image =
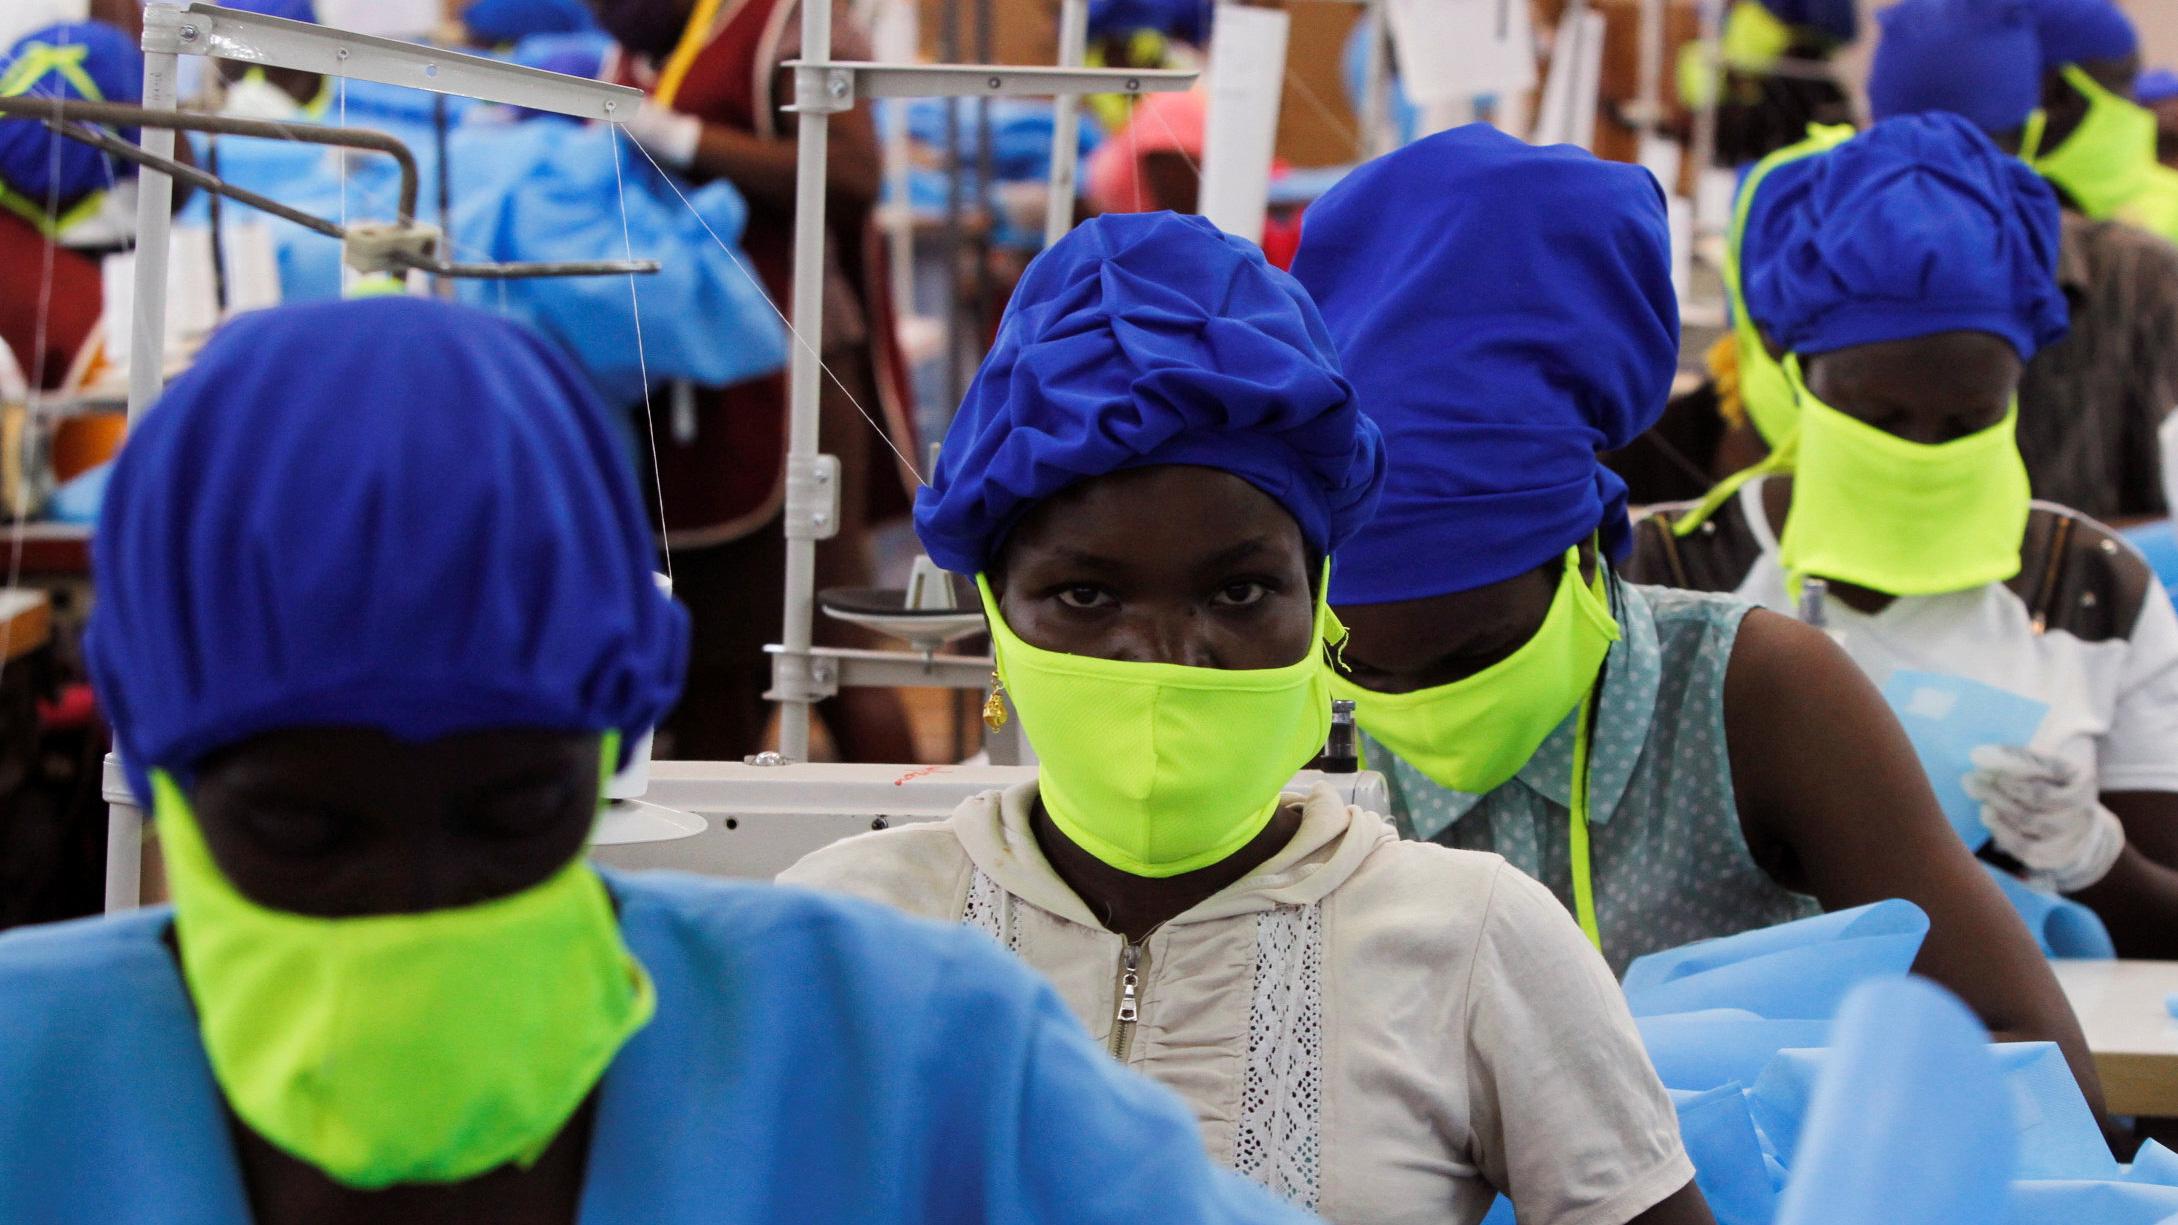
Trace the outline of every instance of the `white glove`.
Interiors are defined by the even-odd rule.
[[[2126,846],[2120,820],[2100,803],[2093,774],[2062,758],[2022,747],[1984,746],[1971,753],[1974,769],[1962,780],[1966,793],[1981,805],[1981,818],[1998,847],[2028,868],[2030,883],[2065,895],[2089,887],[2107,875]]]
[[[704,125],[700,119],[645,100],[625,126],[627,134],[664,166],[685,172],[693,166]]]

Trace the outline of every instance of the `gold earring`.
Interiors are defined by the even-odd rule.
[[[994,670],[991,677],[991,690],[982,712],[983,720],[990,729],[994,731],[1003,729],[1008,721],[1008,712],[1003,697],[1005,690],[998,673]]]

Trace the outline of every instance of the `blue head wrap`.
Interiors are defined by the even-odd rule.
[[[1102,216],[1077,228],[1030,263],[944,442],[931,484],[919,492],[914,521],[928,555],[948,570],[969,574],[986,568],[1014,523],[1036,503],[1081,480],[1125,469],[1171,464],[1220,468],[1250,482],[1290,511],[1313,551],[1334,553],[1371,514],[1385,464],[1376,426],[1359,411],[1317,310],[1291,277],[1271,267],[1254,245],[1224,234],[1201,217],[1159,213]]]
[[[2139,52],[2138,33],[2130,18],[2110,0],[2034,0],[2033,8],[2045,71],[2066,65],[2106,59],[2124,59]]]
[[[2154,68],[2141,73],[2136,83],[2133,100],[2144,105],[2150,105],[2178,97],[2178,72],[2163,68]]]
[[[99,22],[52,25],[22,38],[0,60],[0,96],[35,96],[134,104],[141,100],[142,60],[136,47],[121,31]],[[0,119],[0,186],[33,209],[61,211],[135,173],[134,165],[113,160],[89,145],[54,134],[34,119]],[[61,71],[59,64],[68,63],[94,86],[96,98],[82,88],[75,71]],[[135,129],[121,133],[133,143],[138,137]]]
[[[576,367],[539,336],[496,316],[433,300],[391,297],[291,306],[242,317],[221,330],[134,431],[115,464],[93,553],[99,596],[85,643],[92,676],[138,796],[147,797],[149,768],[186,772],[207,753],[272,730],[324,726],[373,728],[410,741],[501,727],[636,733],[654,724],[677,696],[686,660],[686,614],[653,587],[651,530],[621,437]]]
[[[1882,32],[1875,49],[1868,84],[1871,111],[1877,120],[1908,114],[1947,112],[1961,115],[1985,131],[2002,134],[2019,130],[2040,101],[2042,67],[2033,14],[2024,0],[1907,0],[1879,14]]]
[[[1853,0],[1762,0],[1763,6],[1779,19],[1789,25],[1819,32],[1841,43],[1850,43],[1858,36],[1858,9]]]
[[[314,24],[319,21],[313,0],[222,0],[223,6],[231,9]]]
[[[1364,409],[1379,422],[1393,460],[1378,516],[1344,551],[1332,584],[1335,602],[1370,605],[1479,588],[1535,568],[1599,531],[1614,554],[1629,541],[1625,484],[1598,461],[1598,452],[1623,447],[1652,424],[1663,409],[1676,364],[1678,325],[1664,197],[1652,176],[1638,167],[1603,161],[1570,146],[1535,148],[1484,125],[1471,125],[1425,139],[1356,169],[1309,210],[1294,273],[1318,300]]]
[[[2060,214],[2053,190],[2021,161],[2000,151],[1981,131],[1957,115],[1938,113],[1891,118],[1829,151],[1776,168],[1750,204],[1742,271],[1749,313],[1786,349],[1803,354],[1959,330],[1984,331],[2004,338],[2026,359],[2065,333],[2068,307],[2055,278]]]
[[[1091,0],[1088,15],[1088,34],[1093,39],[1122,37],[1140,30],[1155,30],[1177,41],[1206,47],[1213,0]]]
[[[492,43],[515,43],[530,36],[586,33],[599,28],[592,12],[583,0],[472,0],[461,12],[461,23],[478,39]]]

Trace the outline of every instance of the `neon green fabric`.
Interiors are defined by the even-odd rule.
[[[87,100],[103,101],[105,96],[84,66],[91,49],[85,45],[54,45],[30,41],[0,77],[0,98],[21,97],[49,74],[58,73]],[[0,207],[24,219],[50,240],[100,212],[106,193],[94,192],[56,216],[48,215],[44,202],[31,200],[0,182]]]
[[[2150,167],[2149,177],[2143,189],[2118,210],[2118,219],[2158,235],[2172,242],[2178,242],[2178,171],[2158,162]]]
[[[1269,824],[1284,785],[1321,750],[1330,728],[1330,697],[1321,646],[1344,636],[1319,594],[1312,647],[1292,665],[1267,669],[1235,670],[1100,659],[1045,650],[1023,642],[1007,625],[986,578],[977,578],[994,641],[997,671],[1039,759],[1040,798],[1055,825],[1075,844],[1110,866],[1138,876],[1162,879],[1216,864],[1241,849]]]
[[[1725,62],[1735,70],[1752,74],[1767,73],[1791,47],[1794,37],[1791,27],[1756,0],[1736,0],[1726,17],[1720,39],[1720,49]]]
[[[2066,65],[2059,72],[2088,102],[2085,119],[2061,144],[2031,160],[2036,170],[2069,195],[2089,218],[2107,219],[2149,188],[2155,161],[2156,118],[2150,111],[2103,88],[2076,65]]]
[[[1789,574],[1842,581],[1900,597],[1962,591],[2015,576],[2020,568],[2020,549],[2031,501],[2027,472],[2016,443],[2017,403],[1998,424],[1966,437],[1936,445],[1908,441],[1851,417],[1821,402],[1807,391],[1795,357],[1786,366],[1802,404],[1791,506],[1780,542],[1780,561]]]
[[[1597,917],[1590,841],[1591,785],[1590,763],[1595,685],[1591,684],[1581,700],[1575,730],[1572,771],[1570,783],[1569,860],[1577,921],[1584,934],[1600,952],[1603,948],[1600,925]]]
[[[1731,310],[1735,337],[1739,395],[1747,416],[1766,443],[1775,449],[1791,433],[1797,421],[1797,406],[1780,362],[1769,353],[1762,340],[1757,323],[1748,315],[1742,291],[1741,268],[1745,231],[1752,201],[1764,178],[1777,167],[1833,148],[1854,136],[1854,128],[1842,125],[1810,125],[1806,139],[1770,154],[1749,171],[1736,197],[1721,271]]]
[[[1548,613],[1534,636],[1511,655],[1476,674],[1448,684],[1397,694],[1370,691],[1329,669],[1333,697],[1355,700],[1358,725],[1388,750],[1442,786],[1470,794],[1488,793],[1514,776],[1590,690],[1619,629],[1602,591],[1601,568],[1594,585],[1582,581],[1579,549],[1567,552],[1564,573]]]
[[[466,1180],[512,1161],[526,1165],[542,1154],[655,1007],[652,983],[625,946],[604,884],[582,856],[533,889],[478,905],[424,913],[326,919],[273,910],[245,898],[216,867],[182,791],[165,772],[153,772],[155,811],[169,875],[182,968],[215,1078],[238,1117],[266,1140],[345,1185],[364,1188]]]

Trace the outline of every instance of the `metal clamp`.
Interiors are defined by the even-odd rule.
[[[790,540],[829,540],[839,531],[841,470],[839,460],[832,455],[820,454],[798,461],[789,459],[785,495],[785,535]]]
[[[798,63],[794,65],[794,103],[783,109],[796,114],[836,114],[852,110],[856,102],[855,73],[850,69],[838,66]]]
[[[794,653],[779,645],[771,644],[764,649],[772,656],[772,688],[763,695],[767,701],[813,703],[835,696],[840,689],[838,663],[814,649],[806,653]]]
[[[345,228],[344,261],[347,266],[364,275],[403,274],[412,267],[429,266],[438,261],[441,235],[436,227],[420,223],[352,222]]]

